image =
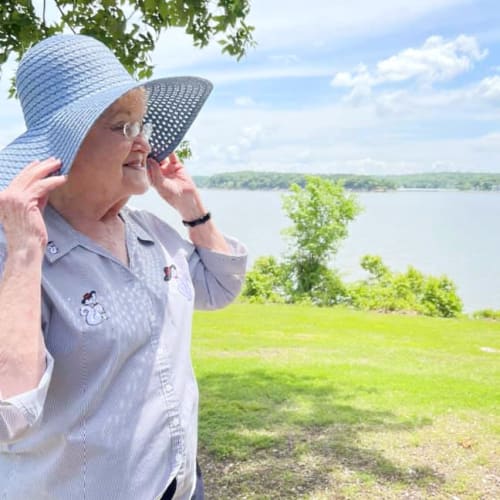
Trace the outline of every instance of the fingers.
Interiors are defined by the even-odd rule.
[[[51,191],[62,185],[67,181],[67,177],[63,175],[49,175],[59,169],[62,161],[52,158],[42,161],[35,160],[27,166],[16,176],[5,190],[0,193],[2,199],[0,203],[2,210],[2,214],[7,209],[14,210],[14,207],[29,207],[34,205],[42,208],[46,205],[48,196]]]
[[[148,171],[148,175],[151,183],[152,183],[155,187],[159,181],[161,181],[162,176],[158,162],[152,158],[148,158],[147,163]]]
[[[151,182],[155,185],[161,182],[166,178],[170,178],[174,177],[175,171],[170,164],[167,159],[159,163],[155,159],[149,158],[147,162],[149,175]]]
[[[168,158],[170,163],[181,163],[177,156],[175,152],[173,152],[169,154]]]
[[[42,161],[36,160],[34,161],[24,168],[21,171],[12,181],[12,185],[19,185],[25,188],[33,182],[44,178],[60,169],[61,165],[61,160],[53,158],[49,158]]]
[[[67,176],[63,175],[59,175],[55,176],[47,177],[46,178],[39,180],[34,188],[35,195],[38,197],[42,197],[48,195],[48,193],[62,185],[67,182]]]
[[[13,189],[18,189],[27,192],[31,192],[31,195],[37,198],[44,197],[51,191],[62,185],[66,182],[67,177],[63,175],[51,175],[61,167],[61,160],[53,158],[49,158],[42,161],[36,160],[23,169],[20,173],[14,180],[11,185]]]

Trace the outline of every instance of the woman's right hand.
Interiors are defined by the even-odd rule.
[[[61,160],[50,158],[42,161],[36,160],[24,168],[12,181],[6,189],[0,192],[0,222],[3,228],[7,242],[7,248],[11,250],[27,248],[44,250],[48,239],[46,226],[43,217],[43,211],[48,200],[49,193],[66,182],[66,176],[62,175],[49,176],[61,167]]]

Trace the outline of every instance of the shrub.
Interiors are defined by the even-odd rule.
[[[355,307],[362,309],[376,310],[385,312],[398,311],[414,312],[430,316],[451,317],[457,317],[462,311],[462,303],[457,293],[456,285],[447,277],[424,276],[421,272],[410,266],[405,273],[392,272],[388,267],[384,265],[380,257],[367,255],[361,259],[361,265],[369,274],[369,278],[354,283],[348,286],[349,301]]]
[[[276,259],[272,256],[264,256],[257,259],[251,270],[247,273],[242,293],[242,296],[247,298],[252,302],[264,303],[265,302],[283,302],[284,290],[284,272],[283,265],[278,263]]]
[[[450,317],[457,317],[462,311],[462,300],[457,296],[456,285],[450,279],[445,276],[438,278],[429,275],[425,284],[424,294],[421,300],[424,314],[431,316]]]
[[[500,321],[500,310],[486,309],[482,309],[484,310],[479,310],[474,312],[472,315],[474,319],[487,319],[496,321]]]
[[[337,304],[346,303],[347,291],[344,284],[336,271],[329,269],[325,266],[321,266],[316,272],[318,273],[317,278],[315,282],[308,292],[307,295],[312,303],[319,306],[332,306]],[[298,302],[300,299],[300,294],[295,295],[291,295],[292,302]]]

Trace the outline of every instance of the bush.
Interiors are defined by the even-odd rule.
[[[241,295],[252,302],[263,303],[268,302],[279,303],[312,304],[320,306],[329,306],[341,303],[345,303],[347,295],[346,287],[336,272],[329,269],[325,266],[317,266],[313,273],[307,273],[312,278],[306,290],[299,286],[303,283],[298,280],[298,273],[294,265],[279,262],[272,256],[258,258],[253,267],[247,274],[243,290]],[[300,276],[305,276],[301,269]]]
[[[422,299],[423,313],[430,316],[451,317],[457,317],[462,311],[462,301],[458,296],[456,290],[456,286],[450,279],[445,276],[438,278],[429,275],[425,284],[424,294]]]
[[[472,315],[474,319],[487,319],[496,321],[500,321],[500,310],[486,309],[483,310],[475,311]]]
[[[247,298],[252,302],[262,303],[267,302],[283,302],[284,290],[284,272],[283,265],[278,263],[274,257],[270,256],[264,256],[257,259],[252,269],[247,273],[242,293],[242,296]]]
[[[306,291],[297,290],[292,288],[288,290],[288,301],[294,303],[301,303],[307,301],[315,305],[322,306],[330,306],[345,303],[348,295],[345,285],[342,281],[337,272],[324,266],[319,266],[315,272],[315,278],[310,288]]]
[[[462,311],[462,303],[457,293],[455,284],[445,276],[440,277],[426,276],[414,268],[410,266],[405,273],[399,273],[393,272],[384,265],[380,257],[367,255],[362,258],[361,265],[370,275],[366,280],[356,282],[348,286],[349,301],[355,307],[361,309],[376,310],[386,312],[398,311],[405,312],[414,312],[430,316],[451,317],[457,317]]]

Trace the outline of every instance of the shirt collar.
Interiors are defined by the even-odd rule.
[[[55,262],[75,248],[80,245],[88,248],[92,246],[91,240],[71,226],[62,215],[57,212],[49,203],[44,210],[44,219],[47,227],[48,239],[45,255],[50,263]],[[136,237],[139,242],[149,244],[154,244],[154,240],[150,234],[130,217],[128,208],[124,207],[120,214],[125,223],[126,227],[130,229],[132,234]]]
[[[44,214],[44,219],[46,224],[48,236],[48,241],[45,252],[46,258],[52,263],[65,255],[74,248],[79,245],[79,233],[49,204],[45,207]]]
[[[126,205],[120,213],[127,227],[131,229],[132,232],[137,238],[140,242],[154,244],[155,240],[143,227],[138,224],[130,214],[130,210]]]

